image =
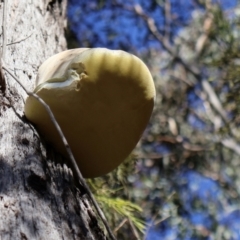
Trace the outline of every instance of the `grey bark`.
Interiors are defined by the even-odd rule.
[[[15,80],[4,71],[6,82],[6,93],[0,93],[0,240],[11,239],[49,239],[107,239],[99,226],[98,221],[87,196],[82,189],[76,186],[72,172],[64,162],[56,163],[53,150],[47,151],[44,143],[34,128],[24,117],[24,103],[27,95]],[[6,30],[4,34],[1,27],[0,31],[1,37],[0,42],[2,46],[5,34],[7,44],[3,58],[4,64],[23,84],[29,90],[33,90],[37,71],[40,64],[50,56],[67,48],[64,36],[64,28],[66,24],[66,0],[7,0],[7,13],[5,17]],[[3,25],[2,19],[4,2],[0,4],[0,25]]]

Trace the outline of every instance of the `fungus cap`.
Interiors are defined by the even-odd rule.
[[[103,48],[83,49],[79,48],[62,52],[53,56],[47,60],[41,65],[36,83],[35,93],[45,101],[49,106],[60,126],[70,146],[77,163],[84,177],[95,177],[103,175],[111,171],[115,168],[129,155],[136,145],[140,138],[149,120],[153,108],[155,95],[155,87],[150,73],[147,67],[140,59],[133,55],[120,50],[110,50]],[[61,139],[45,109],[35,98],[29,96],[26,101],[25,108],[25,114],[28,119],[33,122],[40,133],[45,139],[55,147],[55,149],[66,157],[68,156]]]

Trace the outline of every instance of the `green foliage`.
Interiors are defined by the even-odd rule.
[[[138,205],[134,204],[129,201],[118,198],[111,198],[103,196],[96,196],[96,198],[101,204],[106,211],[114,213],[118,215],[122,218],[126,218],[130,220],[140,232],[144,232],[145,225],[145,221],[142,220],[136,217],[135,218],[136,213],[140,213],[143,211],[142,210]]]
[[[88,180],[88,183],[91,188],[94,195],[96,199],[104,211],[110,225],[115,231],[118,237],[119,233],[118,230],[123,227],[134,234],[133,231],[137,230],[139,233],[143,233],[145,228],[145,221],[141,217],[142,209],[140,206],[129,200],[128,192],[131,187],[128,181],[128,177],[134,172],[136,161],[133,155],[130,155],[120,166],[110,173],[102,177],[97,178]],[[120,234],[121,237],[122,239],[123,235]]]

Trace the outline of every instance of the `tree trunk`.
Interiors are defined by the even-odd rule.
[[[64,164],[54,163],[52,155],[47,154],[45,146],[33,126],[24,118],[24,103],[27,95],[21,87],[7,72],[3,71],[6,82],[6,90],[0,93],[0,240],[11,239],[42,239],[46,240],[55,239],[107,239],[98,224],[95,214],[92,209],[88,196],[74,184],[74,178],[70,169]],[[1,25],[5,25],[5,29],[1,33],[2,56],[4,66],[14,74],[29,91],[33,90],[39,65],[50,56],[66,49],[66,44],[64,34],[64,28],[66,24],[66,0],[6,0],[0,5]],[[0,81],[1,89],[4,90],[4,81]],[[6,39],[6,48],[3,39]],[[5,16],[2,21],[3,12]]]

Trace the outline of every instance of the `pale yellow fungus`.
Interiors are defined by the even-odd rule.
[[[49,106],[60,126],[70,146],[77,163],[84,177],[96,177],[108,173],[118,166],[133,150],[140,138],[149,120],[153,108],[155,95],[155,87],[150,73],[147,67],[140,59],[133,55],[119,50],[110,50],[103,48],[98,48],[88,49],[76,49],[65,51],[54,56],[45,61],[39,69],[39,73],[34,92],[44,100]],[[25,107],[25,115],[36,127],[44,138],[55,147],[55,149],[66,157],[68,157],[64,146],[61,139],[49,117],[44,107],[34,98],[30,96],[27,99]]]

